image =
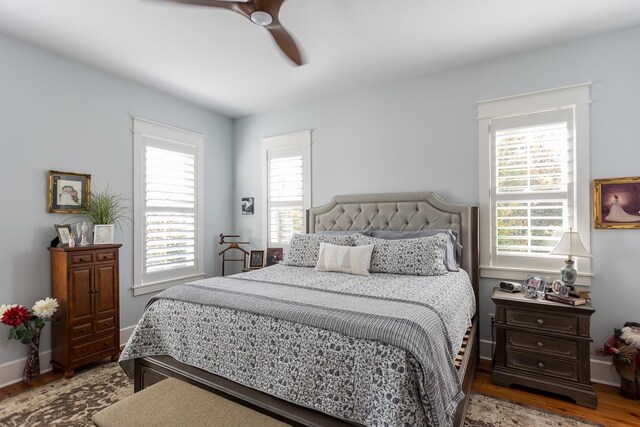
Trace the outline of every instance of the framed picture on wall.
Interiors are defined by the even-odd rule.
[[[242,198],[242,215],[253,215],[254,213],[254,198],[252,197],[244,197],[246,198]]]
[[[91,175],[50,170],[48,173],[48,212],[53,213],[81,213],[90,206],[90,189]]]
[[[623,178],[601,179],[594,180],[594,225],[596,229],[616,228],[625,229],[640,228],[640,177],[625,177]]]

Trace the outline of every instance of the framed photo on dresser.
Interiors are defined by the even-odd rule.
[[[251,250],[250,253],[248,263],[249,263],[248,268],[253,269],[263,268],[265,265],[265,250]]]

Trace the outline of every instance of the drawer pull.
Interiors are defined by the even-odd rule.
[[[538,341],[537,344],[538,347],[541,348],[544,346],[544,343],[540,341]]]
[[[82,328],[84,329],[80,329],[82,330],[79,332],[84,333],[86,332],[86,329]]]
[[[104,325],[106,327],[110,326],[109,322],[105,322]]]
[[[543,325],[544,323],[543,319],[538,319],[537,322],[538,325]]]
[[[86,353],[87,349],[85,348],[84,347],[81,351],[82,353]]]
[[[538,368],[543,369],[545,366],[542,362],[538,362]]]
[[[104,342],[104,346],[107,347],[111,344],[108,342]]]

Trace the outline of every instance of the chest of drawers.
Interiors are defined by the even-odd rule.
[[[544,300],[532,300],[525,298],[522,293],[507,293],[494,288],[492,298],[496,306],[496,344],[492,379],[495,384],[509,386],[516,384],[567,396],[582,406],[597,407],[597,396],[590,382],[590,320],[594,310],[590,305],[576,306],[565,305]]]

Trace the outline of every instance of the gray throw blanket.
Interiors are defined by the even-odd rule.
[[[327,289],[314,289],[278,283],[244,280],[240,278],[218,278],[170,288],[151,299],[148,306],[159,300],[172,300],[208,306],[216,306],[285,320],[337,332],[352,337],[383,342],[403,349],[412,354],[418,362],[422,370],[421,387],[422,400],[427,402],[433,415],[432,422],[438,426],[450,426],[457,404],[463,397],[457,372],[452,363],[453,357],[450,347],[451,340],[441,316],[427,304],[418,302],[367,295],[359,295],[335,292]],[[121,364],[130,376],[133,372],[133,360],[121,360]]]

